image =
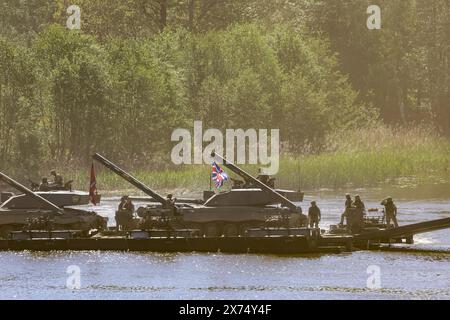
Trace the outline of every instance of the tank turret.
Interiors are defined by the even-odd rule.
[[[12,196],[0,205],[0,237],[7,238],[11,231],[23,230],[37,225],[31,221],[46,221],[45,226],[54,230],[79,230],[87,233],[93,229],[98,229],[106,228],[107,218],[104,218],[91,211],[72,208],[63,208],[64,203],[54,203],[51,192],[36,193],[4,174],[0,172],[0,180],[8,184],[23,193],[22,195]],[[73,205],[73,198],[70,204]]]

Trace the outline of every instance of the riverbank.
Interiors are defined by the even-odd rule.
[[[383,127],[364,129],[328,136],[323,152],[315,154],[308,153],[299,155],[283,154],[280,158],[280,170],[276,176],[278,185],[285,188],[308,190],[317,190],[323,188],[339,189],[344,188],[356,188],[373,187],[390,184],[407,186],[450,182],[450,139],[441,137],[431,130],[424,128],[394,129]],[[133,170],[132,174],[153,188],[160,190],[176,190],[183,194],[209,189],[210,185],[210,165],[186,165],[160,171],[153,171],[149,168]],[[97,164],[97,171],[98,189],[103,190],[117,190],[132,189],[123,179]],[[88,170],[61,170],[67,178],[74,179],[75,185],[79,188],[87,187],[89,176]],[[248,165],[243,168],[256,175],[257,167]]]

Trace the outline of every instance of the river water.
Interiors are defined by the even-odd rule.
[[[413,247],[427,249],[427,252],[394,252],[362,251],[340,254],[321,254],[288,256],[251,254],[187,253],[77,252],[0,252],[0,299],[7,299],[450,299],[450,229],[416,236]],[[388,194],[393,196],[399,209],[399,224],[406,224],[450,216],[450,184],[422,188],[362,189],[351,191],[360,194],[368,207],[379,207],[380,200]],[[342,211],[344,193],[331,190],[321,190],[307,195],[303,204],[304,210],[311,199],[317,200],[323,215],[320,227],[327,228],[331,224],[336,224]],[[116,199],[110,199],[96,209],[103,215],[108,216],[113,224]]]

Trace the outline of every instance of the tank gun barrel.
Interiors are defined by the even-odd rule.
[[[259,180],[254,177],[242,169],[235,165],[216,153],[212,152],[211,155],[213,158],[217,158],[222,160],[223,165],[246,180],[251,182],[256,185],[264,191],[274,195],[280,202],[282,204],[294,211],[298,210],[297,206],[292,202],[282,195]]]
[[[0,172],[0,180],[1,180],[20,191],[35,199],[45,206],[46,208],[50,209],[55,212],[62,214],[64,211],[60,208],[51,202],[45,199],[18,182],[14,180],[8,176],[3,173]]]
[[[115,173],[134,186],[157,201],[164,205],[168,205],[166,199],[134,177],[116,165],[112,162],[101,155],[96,153],[91,157]]]

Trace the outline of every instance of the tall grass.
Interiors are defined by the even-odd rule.
[[[394,129],[382,126],[377,128],[363,129],[335,134],[328,137],[324,151],[318,154],[282,155],[280,161],[280,170],[276,176],[279,186],[287,188],[295,188],[310,189],[327,187],[336,188],[351,186],[362,187],[394,182],[401,178],[412,178],[421,181],[441,181],[450,179],[450,140],[439,136],[433,130],[422,127]],[[197,192],[210,187],[209,179],[210,169],[209,165],[193,165],[191,166],[177,167],[172,170],[154,171],[147,169],[131,171],[136,177],[155,189],[170,190],[174,189]],[[99,189],[108,190],[121,190],[132,189],[129,184],[114,174],[98,165],[98,183]],[[74,179],[78,187],[87,186],[89,177],[88,171],[75,170],[71,172],[66,172],[66,176]],[[250,172],[257,172],[257,166],[247,166],[243,167]]]
[[[448,179],[450,175],[450,140],[442,138],[431,129],[418,127],[395,129],[381,126],[376,128],[356,130],[333,135],[328,138],[325,151],[319,154],[286,157],[281,161],[279,176],[284,184],[293,185],[296,179],[288,173],[295,173],[302,186],[307,188],[330,187],[338,187],[350,185],[359,186],[371,186],[395,180],[401,178],[412,178],[429,181],[436,181]]]

